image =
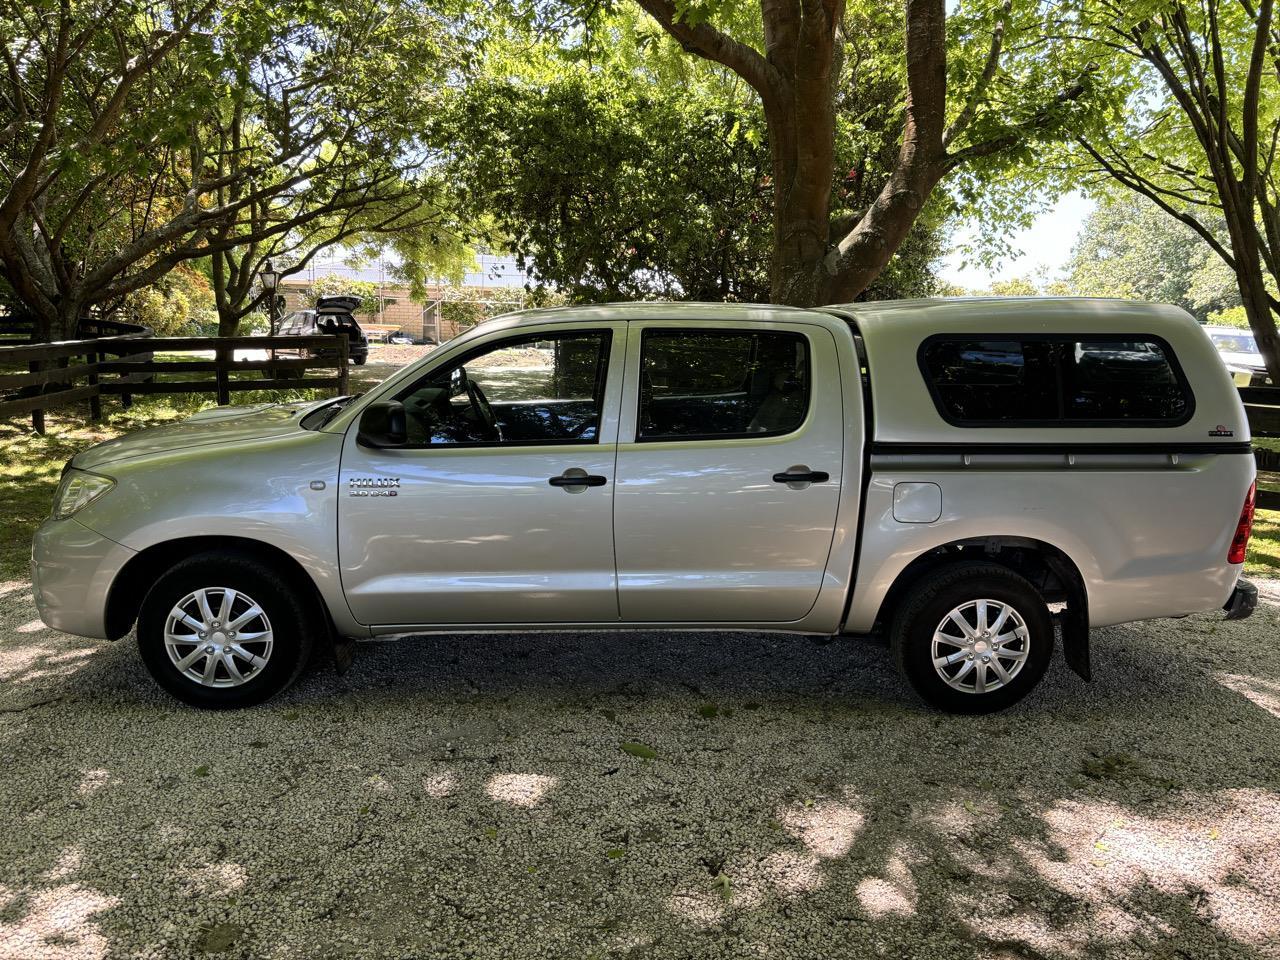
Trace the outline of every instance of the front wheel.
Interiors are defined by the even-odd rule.
[[[264,701],[291,685],[308,662],[319,623],[312,604],[269,566],[252,557],[230,551],[214,551],[185,559],[166,572],[149,591],[140,610],[137,634],[141,656],[156,683],[181,701],[196,706],[215,709],[250,706]]]
[[[1050,661],[1054,639],[1053,625],[1045,602],[1033,585],[1017,573],[995,564],[965,563],[940,569],[926,576],[913,588],[895,618],[890,641],[898,666],[915,691],[931,705],[953,713],[986,713],[1006,708],[1026,696],[1042,678]]]

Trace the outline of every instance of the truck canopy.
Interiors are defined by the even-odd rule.
[[[865,344],[874,426],[873,442],[881,444],[1136,444],[1238,445],[1250,436],[1237,391],[1210,340],[1195,319],[1177,307],[1119,300],[1076,298],[979,298],[858,303],[825,308],[848,318]]]

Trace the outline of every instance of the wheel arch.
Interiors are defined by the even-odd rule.
[[[1065,659],[1072,670],[1088,681],[1091,677],[1088,635],[1088,591],[1079,566],[1066,551],[1047,541],[1013,535],[994,535],[964,538],[940,544],[918,554],[899,571],[881,602],[875,619],[878,628],[889,626],[896,611],[911,588],[923,575],[948,565],[977,560],[1005,567],[1025,577],[1051,605],[1062,605],[1055,615],[1063,630],[1063,650]]]
[[[336,634],[331,613],[317,584],[300,562],[286,551],[274,545],[247,537],[217,535],[178,538],[157,543],[137,552],[118,572],[109,589],[106,606],[105,622],[108,639],[115,640],[127,634],[136,621],[147,593],[163,571],[180,561],[201,553],[230,550],[267,562],[314,603],[323,616],[330,638]]]

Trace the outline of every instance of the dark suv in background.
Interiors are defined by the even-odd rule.
[[[362,366],[368,359],[368,338],[353,315],[362,303],[360,298],[353,296],[331,296],[318,298],[316,308],[291,312],[282,319],[278,335],[285,336],[306,336],[318,334],[345,334],[349,341],[348,355],[352,363]]]

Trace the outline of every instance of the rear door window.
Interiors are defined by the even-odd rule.
[[[728,331],[648,329],[643,334],[640,367],[640,398],[637,437],[640,441],[772,436],[790,433],[799,427],[807,412],[809,392],[809,356],[806,338],[799,334],[775,331]]]
[[[1077,426],[1093,424],[1174,426],[1188,421],[1194,408],[1192,394],[1168,344],[1155,337],[1022,336],[997,339],[943,336],[929,338],[922,344],[919,356],[921,369],[941,416],[959,426],[1024,425],[1031,424]]]

